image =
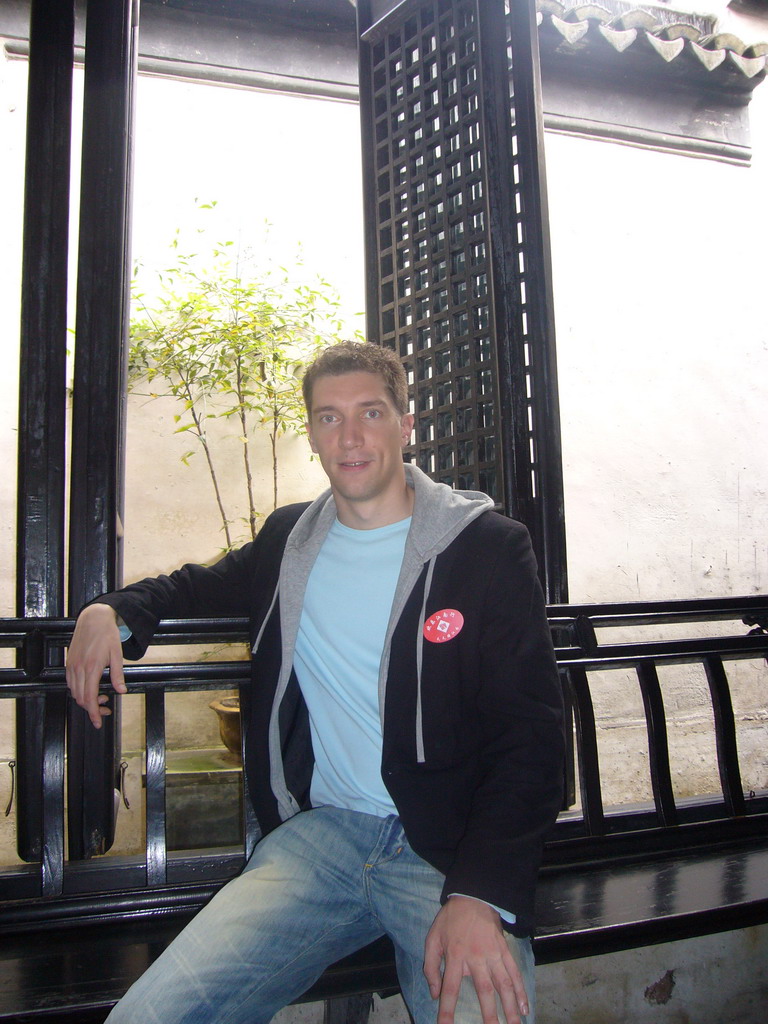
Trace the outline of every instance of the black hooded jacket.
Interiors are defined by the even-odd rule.
[[[516,934],[532,933],[535,885],[544,839],[561,806],[564,752],[561,690],[533,553],[525,526],[494,512],[488,497],[435,484],[416,468],[406,465],[407,482],[415,489],[414,511],[382,657],[379,691],[383,736],[382,777],[396,807],[413,850],[446,875],[444,894],[463,893],[511,911],[517,917]],[[205,616],[249,616],[253,648],[251,692],[243,700],[248,788],[264,834],[308,805],[313,761],[308,715],[291,662],[307,577],[336,513],[330,491],[311,504],[287,506],[270,515],[256,539],[210,567],[187,565],[171,575],[146,580],[99,599],[115,608],[133,632],[123,647],[128,658],[142,657],[160,619]]]

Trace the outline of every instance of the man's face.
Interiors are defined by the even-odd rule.
[[[399,415],[379,374],[356,371],[338,376],[321,376],[314,383],[308,430],[312,450],[318,455],[331,484],[340,520],[347,525],[360,527],[360,518],[371,528],[404,519],[410,512],[410,502],[403,469],[402,450],[409,440],[413,426],[412,414]]]

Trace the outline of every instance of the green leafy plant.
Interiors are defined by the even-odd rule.
[[[179,402],[175,431],[193,436],[197,445],[181,457],[186,464],[197,449],[204,453],[228,550],[233,546],[233,519],[225,508],[216,462],[215,444],[208,429],[211,418],[230,420],[241,444],[250,536],[256,536],[260,516],[253,485],[253,445],[266,435],[269,441],[272,469],[272,508],[278,505],[279,437],[300,431],[305,420],[300,385],[301,368],[324,346],[348,336],[339,317],[339,298],[328,283],[320,278],[313,284],[297,283],[285,268],[256,267],[235,253],[232,241],[215,244],[205,265],[199,255],[179,252],[178,232],[172,246],[175,257],[171,266],[159,274],[159,297],[149,301],[139,287],[140,267],[134,275],[129,362],[129,391],[151,398],[171,397]]]

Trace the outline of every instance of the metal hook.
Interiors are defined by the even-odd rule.
[[[11,792],[9,802],[5,811],[5,817],[9,816],[13,805],[15,790],[15,773],[16,761],[13,760],[8,761],[8,766],[11,772]]]
[[[130,804],[127,798],[125,787],[125,778],[128,767],[127,761],[123,760],[120,764],[120,777],[119,784],[120,792],[124,805],[127,810],[130,810]]]

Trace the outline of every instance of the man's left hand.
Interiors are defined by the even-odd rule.
[[[498,1024],[497,995],[501,1003],[507,1024],[520,1024],[520,1016],[528,1014],[528,1001],[521,972],[508,947],[498,912],[484,902],[456,894],[450,897],[438,913],[426,938],[424,972],[433,998],[439,998],[437,1024],[453,1024],[455,1009],[463,977],[471,976],[480,1005],[484,1024]],[[444,963],[442,975],[439,968]]]

